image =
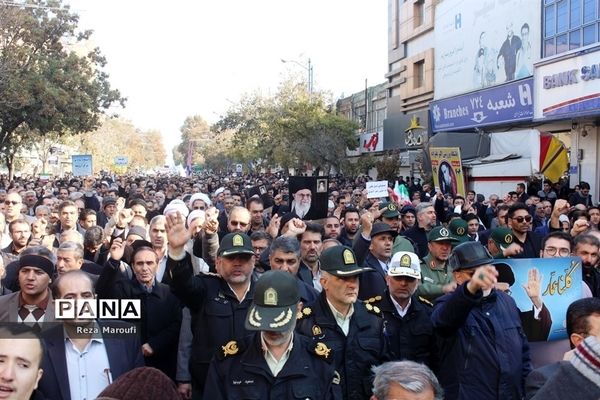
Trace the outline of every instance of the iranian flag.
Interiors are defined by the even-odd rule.
[[[397,204],[402,205],[410,204],[411,203],[407,187],[404,184],[400,185],[396,179],[393,192],[395,196],[394,195],[394,200]]]

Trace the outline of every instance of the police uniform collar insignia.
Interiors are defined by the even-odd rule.
[[[229,341],[225,346],[221,346],[224,353],[224,356],[234,355],[238,353],[239,349],[236,341]]]
[[[264,305],[273,306],[277,306],[278,300],[278,295],[277,291],[273,288],[268,288],[264,293],[264,300],[263,298]]]
[[[406,254],[402,256],[400,260],[400,266],[403,267],[410,267],[411,265],[411,257],[407,254]]]
[[[508,234],[504,237],[505,243],[510,244],[512,243],[513,239],[512,234]]]
[[[440,236],[445,237],[449,236],[449,231],[445,228],[441,228],[439,231]]]
[[[341,380],[341,377],[338,371],[334,371],[334,378],[332,380],[332,384],[339,385]]]
[[[313,336],[317,336],[322,335],[322,331],[320,327],[318,325],[314,325],[312,328],[312,332]]]
[[[351,250],[347,249],[343,251],[344,264],[345,263],[346,265],[355,264],[356,262],[354,256]]]
[[[235,235],[232,239],[232,245],[236,247],[245,245],[244,244],[244,242],[242,236],[238,234],[239,235]]]
[[[463,235],[465,233],[465,229],[462,227],[458,227],[456,231],[458,235]]]
[[[317,355],[322,356],[327,359],[330,353],[332,349],[328,348],[326,344],[321,342],[318,342],[314,350]]]

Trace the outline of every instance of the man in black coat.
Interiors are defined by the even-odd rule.
[[[366,301],[369,304],[380,309],[385,321],[385,333],[392,360],[409,360],[425,364],[435,371],[437,366],[436,340],[431,320],[432,303],[422,297],[415,295],[416,290],[421,280],[420,263],[418,256],[410,252],[398,252],[392,257],[386,278],[388,288],[382,296],[377,296]]]
[[[323,251],[320,258],[321,264],[321,282],[323,290],[318,300],[310,306],[303,308],[297,329],[299,333],[312,338],[314,344],[321,347],[326,352],[331,351],[336,369],[340,374],[344,399],[351,400],[366,399],[371,396],[372,377],[369,372],[372,367],[388,360],[388,352],[383,330],[383,321],[378,310],[371,305],[357,302],[359,283],[358,275],[367,269],[358,265],[353,250],[344,246],[334,246]]]
[[[113,241],[110,250],[110,257],[107,261],[98,282],[96,289],[100,297],[124,299],[141,299],[141,339],[145,365],[159,369],[175,381],[178,342],[182,316],[180,302],[171,292],[168,285],[158,282],[155,277],[158,266],[158,256],[152,248],[147,246],[137,247],[134,251],[132,257],[132,268],[134,275],[134,279],[129,279],[127,275],[121,272],[120,266],[125,246],[122,239],[118,238]]]
[[[222,239],[217,253],[216,266],[219,275],[213,274],[193,275],[190,255],[186,253],[184,247],[190,236],[180,212],[167,215],[167,233],[169,245],[167,267],[172,277],[170,285],[175,294],[190,311],[192,318],[192,329],[193,335],[191,365],[193,400],[202,399],[209,363],[221,346],[225,338],[242,338],[251,334],[243,325],[254,294],[254,284],[251,279],[255,258],[251,240],[244,232],[231,232]]]
[[[315,344],[308,338],[294,332],[300,304],[300,295],[298,290],[297,279],[287,272],[271,270],[264,273],[257,281],[255,295],[245,323],[246,329],[256,332],[253,336],[243,341],[230,340],[221,348],[211,362],[204,395],[205,399],[218,400],[245,398],[268,399],[281,399],[304,398],[328,400],[341,399],[340,376],[333,364],[333,353],[322,343]]]

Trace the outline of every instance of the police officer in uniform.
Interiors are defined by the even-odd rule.
[[[298,287],[295,276],[282,271],[272,270],[264,273],[256,283],[254,298],[246,319],[245,326],[248,330],[258,332],[241,342],[232,340],[221,347],[211,363],[204,393],[204,398],[213,400],[230,399],[320,399],[324,400],[341,399],[340,376],[335,370],[332,351],[323,343],[315,343],[309,338],[294,332],[298,311],[301,306]]]
[[[452,249],[452,244],[458,240],[452,235],[448,229],[442,226],[438,226],[429,231],[428,236],[428,245],[429,253],[422,259],[421,268],[422,281],[417,290],[417,294],[431,302],[442,295],[453,291],[456,287],[452,273],[447,264],[448,258]]]
[[[332,351],[336,370],[341,374],[341,384],[344,400],[367,400],[371,395],[372,377],[369,372],[372,367],[388,360],[387,346],[383,334],[383,320],[378,309],[371,305],[357,302],[359,287],[359,275],[368,268],[358,266],[353,250],[344,246],[334,246],[323,251],[320,257],[322,275],[320,279],[323,289],[318,300],[309,307],[305,307],[299,315],[298,332],[312,338],[315,344],[322,343],[325,348]]]
[[[254,263],[254,252],[250,238],[245,233],[235,232],[225,235],[220,244],[215,265],[220,275],[212,274],[193,275],[190,253],[185,252],[184,247],[190,236],[180,213],[167,215],[167,231],[169,247],[167,265],[172,277],[170,285],[175,295],[190,309],[193,336],[190,369],[192,377],[192,395],[194,400],[202,399],[202,395],[210,361],[215,353],[221,349],[224,338],[239,338],[250,335],[243,325],[253,297],[254,285],[251,279]]]
[[[432,304],[422,297],[415,295],[416,290],[420,282],[421,274],[419,259],[415,253],[409,252],[397,252],[392,258],[386,278],[388,288],[382,296],[377,296],[366,301],[367,303],[380,310],[385,321],[385,335],[391,355],[394,360],[409,360],[425,364],[435,370],[437,363],[436,341],[430,317],[432,309]]]

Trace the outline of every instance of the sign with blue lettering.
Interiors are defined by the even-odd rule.
[[[533,120],[533,77],[522,80],[447,99],[431,102],[430,110],[432,115],[433,131],[447,131],[527,120]]]
[[[117,166],[127,166],[128,164],[128,157],[124,156],[118,156],[114,158],[114,164]]]
[[[72,172],[73,176],[88,176],[93,174],[92,167],[92,155],[72,155]]]

